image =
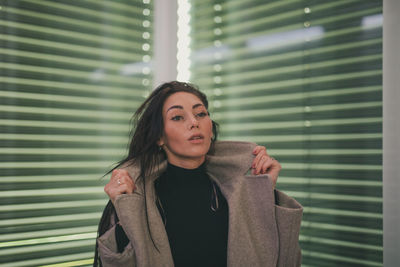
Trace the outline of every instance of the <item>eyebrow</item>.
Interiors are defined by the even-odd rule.
[[[183,109],[183,106],[179,105],[174,105],[169,108],[168,109],[166,112],[167,112],[172,109]],[[194,105],[193,104],[192,109],[198,108],[196,107],[204,106],[203,104],[199,103]]]

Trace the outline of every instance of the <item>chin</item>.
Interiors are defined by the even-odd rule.
[[[187,156],[189,157],[201,157],[205,156],[208,152],[208,148],[207,150],[203,149],[202,150],[192,151],[194,152],[188,154],[191,154]]]
[[[196,147],[186,151],[187,156],[191,158],[196,157],[201,157],[205,156],[208,152],[209,150],[209,146],[204,146],[200,147]]]

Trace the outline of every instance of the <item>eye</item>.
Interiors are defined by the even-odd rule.
[[[175,115],[177,116],[173,116],[171,119],[171,120],[176,121],[182,120],[183,118],[183,116],[179,115]]]
[[[196,115],[198,117],[204,117],[208,115],[206,112],[201,112]]]

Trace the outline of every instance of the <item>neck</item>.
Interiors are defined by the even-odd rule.
[[[190,159],[192,158],[184,159],[175,159],[177,158],[172,159],[168,159],[168,161],[169,163],[178,167],[184,168],[187,169],[195,169],[202,165],[203,164],[205,160],[205,156],[200,158],[196,158]]]

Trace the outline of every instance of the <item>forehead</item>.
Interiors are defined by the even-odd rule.
[[[176,105],[182,106],[182,107],[191,109],[195,104],[203,104],[201,100],[195,95],[191,93],[183,92],[178,92],[169,96],[166,100],[164,104],[164,108],[162,109],[166,110],[170,107]]]

